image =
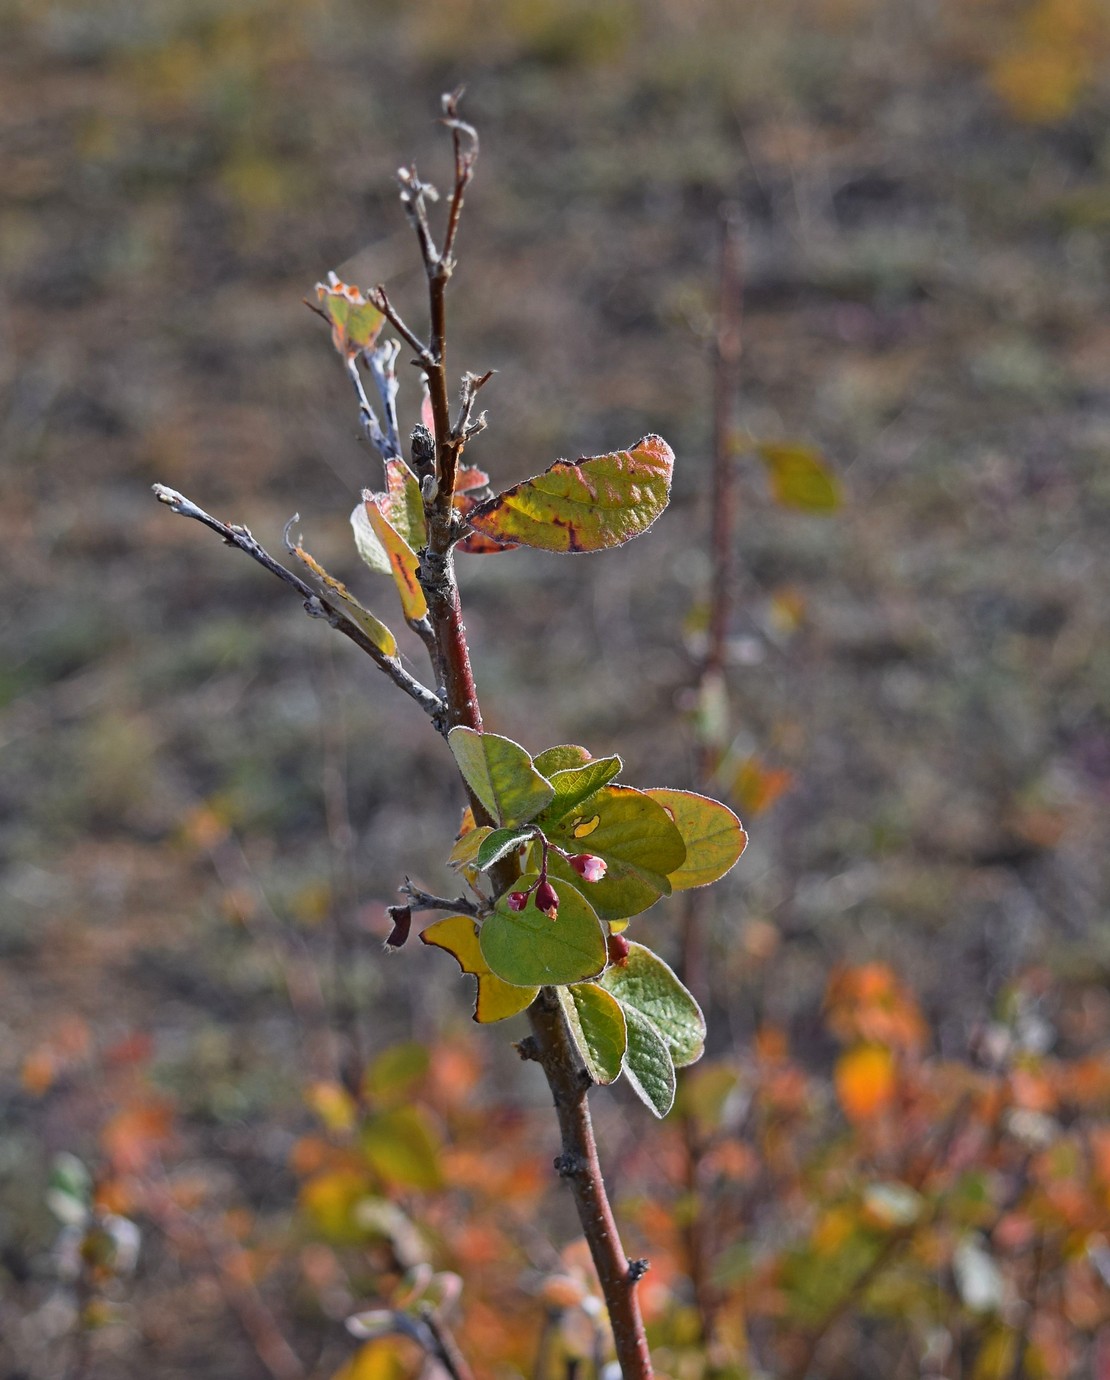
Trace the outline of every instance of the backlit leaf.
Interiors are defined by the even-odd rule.
[[[532,837],[532,830],[528,828],[491,830],[481,843],[475,856],[475,861],[480,870],[488,870],[492,865],[518,848]]]
[[[841,498],[839,482],[819,453],[806,445],[787,443],[758,443],[756,450],[767,469],[773,497],[782,505],[814,512],[832,513],[840,506]]]
[[[335,273],[330,272],[327,283],[316,283],[316,292],[321,309],[331,325],[333,345],[340,354],[348,357],[373,347],[384,323],[384,316],[365,299],[358,289],[340,281]]]
[[[672,890],[668,874],[682,867],[687,852],[682,837],[667,811],[648,795],[631,787],[608,785],[590,797],[549,830],[549,839],[570,853],[588,852],[606,860],[608,873],[600,882],[589,884],[587,895],[590,903],[603,920],[620,920],[639,913]],[[567,881],[580,880],[570,867],[553,852],[549,865],[552,873]]]
[[[386,552],[392,574],[400,596],[405,617],[410,620],[419,620],[427,614],[428,608],[425,596],[418,578],[418,559],[410,545],[385,516],[381,498],[366,491],[364,495],[364,509],[374,535]]]
[[[397,653],[396,639],[388,627],[362,606],[350,593],[344,584],[330,576],[322,566],[298,544],[293,551],[302,562],[316,577],[327,594],[339,600],[342,606],[341,611],[348,620],[362,631],[385,657],[395,657]]]
[[[703,1053],[706,1028],[703,1014],[697,1002],[666,963],[649,949],[637,943],[629,942],[626,962],[609,967],[600,980],[601,985],[619,1000],[624,1009],[634,1008],[649,1018],[666,1043],[675,1065],[680,1068],[695,1062]]]
[[[627,1041],[626,1019],[619,1002],[606,990],[594,983],[578,983],[557,990],[570,1030],[592,1079],[599,1084],[609,1084],[619,1076]]]
[[[382,1178],[395,1185],[428,1190],[439,1187],[442,1183],[438,1160],[438,1141],[423,1110],[411,1104],[373,1115],[363,1126],[360,1139],[362,1149],[372,1167]]]
[[[676,891],[705,886],[721,878],[734,866],[747,845],[747,835],[735,813],[719,802],[691,792],[660,788],[647,790],[647,794],[667,810],[686,844],[686,857],[681,867],[669,874],[672,890]]]
[[[479,934],[480,952],[492,971],[507,982],[522,985],[563,985],[594,977],[603,970],[607,959],[606,935],[599,918],[580,892],[566,882],[552,881],[560,902],[556,920],[536,909],[533,895],[524,910],[517,912],[509,908],[506,895],[498,899],[494,912],[483,923]],[[537,881],[539,876],[526,874],[518,883],[523,891]]]
[[[418,482],[415,476],[406,464],[400,459],[390,459],[385,464],[387,503],[381,503],[382,496],[378,494],[379,503],[391,526],[401,535],[415,553],[426,543],[426,532],[424,506]]]
[[[448,734],[448,742],[462,775],[479,800],[501,826],[511,826],[523,823],[535,817],[553,798],[554,790],[549,781],[533,767],[531,758],[524,748],[510,739],[495,734],[481,733],[464,726],[457,726]]]
[[[584,764],[550,772],[548,778],[555,792],[555,796],[550,805],[543,811],[542,825],[553,824],[562,819],[575,807],[613,780],[624,767],[620,756],[612,756],[593,760]]]
[[[656,1116],[661,1118],[667,1114],[674,1102],[676,1083],[675,1069],[665,1040],[649,1018],[633,1007],[624,1007],[627,1029],[627,1045],[624,1058],[623,1071],[634,1091]]]
[[[448,863],[457,870],[464,867],[477,865],[477,856],[484,841],[493,831],[490,826],[480,826],[467,831],[458,838],[447,859]]]
[[[491,537],[558,552],[587,552],[618,546],[647,530],[667,505],[674,459],[671,449],[659,436],[645,436],[630,450],[583,458],[576,463],[560,460],[542,474],[515,486],[473,509],[469,519],[474,529]]]
[[[361,559],[375,572],[388,575],[392,575],[392,567],[387,552],[375,534],[369,519],[365,502],[360,502],[353,510],[350,517],[356,548]]]
[[[537,996],[538,986],[529,987],[509,984],[493,974],[480,949],[477,928],[471,917],[459,915],[436,921],[422,932],[420,938],[423,943],[442,948],[456,959],[464,973],[477,977],[477,995],[474,1020],[481,1023],[491,1023],[513,1016],[526,1009]]]
[[[548,779],[553,773],[582,765],[591,760],[590,754],[585,748],[575,745],[559,745],[543,751],[533,759],[533,766]]]

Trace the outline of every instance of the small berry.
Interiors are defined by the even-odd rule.
[[[522,911],[526,908],[529,896],[529,893],[525,891],[516,891],[509,893],[507,899],[507,904],[510,909],[517,912]]]
[[[608,954],[609,962],[617,966],[623,967],[627,964],[630,950],[629,943],[622,934],[610,934],[607,941]]]
[[[537,909],[553,920],[557,917],[559,902],[558,896],[551,883],[544,878],[537,886],[535,892],[535,902]]]
[[[604,859],[592,854],[585,853],[569,856],[567,860],[570,866],[582,876],[584,880],[590,883],[596,883],[603,879],[607,871],[607,864]]]

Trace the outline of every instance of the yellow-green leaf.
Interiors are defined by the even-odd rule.
[[[449,865],[456,870],[470,866],[477,866],[477,856],[483,842],[493,831],[490,826],[479,826],[468,830],[458,838],[447,859]]]
[[[767,469],[773,496],[779,504],[809,511],[826,513],[834,511],[841,505],[840,483],[818,451],[802,444],[782,443],[759,443],[755,448]]]
[[[482,923],[479,940],[482,955],[492,971],[507,982],[522,985],[563,985],[594,977],[603,970],[607,959],[606,935],[599,918],[581,894],[569,883],[552,881],[559,900],[557,917],[553,920],[535,908],[533,895],[524,910],[518,912],[509,908],[506,895],[498,899],[493,913]],[[520,879],[520,890],[526,890],[539,879],[536,874],[527,874]]]
[[[536,770],[527,751],[512,740],[495,734],[481,733],[464,726],[457,726],[448,734],[448,742],[462,775],[481,803],[501,826],[519,825],[534,818],[553,798],[554,790],[549,781]]]
[[[634,1008],[649,1018],[666,1042],[675,1066],[683,1067],[698,1060],[703,1052],[706,1028],[703,1014],[697,1002],[666,963],[643,945],[631,941],[625,961],[608,968],[600,980],[602,986],[619,1000],[624,1009]]]
[[[343,583],[330,576],[322,566],[299,545],[294,548],[294,553],[315,576],[328,594],[339,600],[342,605],[341,611],[352,624],[360,629],[385,657],[395,657],[397,653],[396,639],[388,627],[360,604]]]
[[[439,1187],[442,1183],[438,1160],[438,1141],[425,1114],[419,1107],[408,1105],[394,1108],[370,1117],[362,1128],[360,1143],[367,1160],[382,1178],[393,1184],[427,1190]]]
[[[681,834],[686,846],[686,857],[681,867],[669,874],[672,890],[677,891],[705,886],[724,876],[736,863],[747,845],[747,835],[736,815],[724,804],[692,792],[661,788],[654,788],[645,792],[667,811]]]
[[[512,985],[493,974],[480,949],[476,924],[470,917],[459,915],[436,921],[420,934],[421,942],[443,949],[455,958],[463,973],[477,977],[477,995],[474,1020],[480,1023],[491,1023],[505,1019],[526,1009],[538,994],[538,986]]]
[[[401,535],[412,550],[417,553],[425,544],[427,539],[423,501],[417,479],[407,465],[401,459],[390,459],[385,465],[387,503],[381,505],[392,527]]]
[[[533,764],[540,773],[547,777],[556,772],[580,766],[591,760],[590,754],[585,748],[575,745],[559,745],[543,751],[533,759]]]
[[[620,1074],[627,1041],[626,1019],[619,1002],[603,988],[594,983],[584,982],[556,989],[570,1030],[591,1078],[600,1085],[613,1082]]]
[[[580,884],[591,905],[604,920],[620,920],[639,913],[672,890],[668,875],[682,867],[687,852],[681,835],[665,808],[645,793],[626,786],[608,785],[590,796],[549,830],[548,838],[569,853],[591,853],[604,859],[609,871],[599,883],[587,884],[554,852],[548,861],[551,872],[564,880]]]
[[[618,546],[647,530],[667,505],[674,459],[670,446],[658,436],[648,435],[629,450],[582,458],[575,463],[559,459],[544,473],[515,486],[473,509],[468,516],[472,527],[488,536],[552,551],[578,553]]]
[[[365,512],[374,535],[386,552],[393,577],[399,593],[405,617],[410,620],[419,620],[427,614],[428,608],[424,592],[419,582],[417,556],[403,536],[394,528],[384,513],[380,496],[365,492],[364,497]]]
[[[620,756],[614,755],[549,773],[548,778],[555,792],[555,797],[543,813],[540,823],[545,827],[562,819],[573,809],[615,778],[624,767]]]
[[[318,283],[315,287],[321,310],[331,324],[333,344],[339,353],[347,357],[373,347],[384,323],[384,316],[367,301],[358,289],[340,281],[335,273],[330,272],[327,283]]]

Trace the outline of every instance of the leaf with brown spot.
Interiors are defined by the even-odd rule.
[[[363,494],[365,510],[372,532],[386,552],[394,580],[398,590],[406,620],[419,620],[427,614],[428,608],[426,599],[418,578],[418,560],[410,545],[391,523],[383,511],[382,496],[367,492]]]
[[[662,438],[649,434],[629,449],[574,461],[557,460],[545,473],[516,485],[470,512],[471,527],[488,537],[557,552],[589,552],[618,546],[646,531],[667,506],[674,460],[673,452]]]

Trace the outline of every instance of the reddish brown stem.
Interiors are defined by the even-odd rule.
[[[646,1380],[654,1374],[635,1285],[640,1273],[625,1256],[603,1178],[586,1095],[588,1080],[574,1050],[554,989],[544,988],[529,1010],[537,1057],[551,1087],[562,1138],[562,1151],[554,1165],[571,1186],[580,1220],[600,1282],[612,1328],[617,1358],[625,1380]]]

